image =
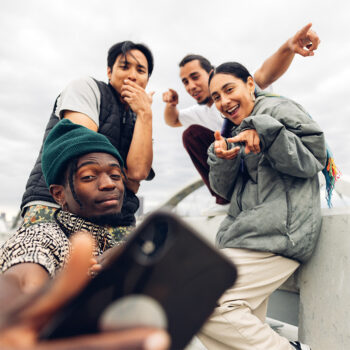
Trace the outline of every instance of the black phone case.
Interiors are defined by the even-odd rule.
[[[50,339],[66,337],[98,332],[98,325],[100,316],[109,304],[119,298],[133,294],[143,294],[156,300],[163,308],[167,317],[168,329],[172,342],[171,349],[183,349],[200,328],[216,306],[216,302],[223,292],[235,282],[237,274],[235,266],[206,242],[189,226],[175,215],[164,211],[157,211],[145,218],[130,237],[120,253],[89,284],[54,317],[41,334],[41,339]]]

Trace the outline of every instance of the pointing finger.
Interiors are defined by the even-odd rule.
[[[230,143],[237,143],[242,141],[242,137],[241,135],[237,135],[237,136],[231,138],[227,138],[227,141]]]
[[[299,37],[305,36],[307,35],[307,31],[308,32],[312,25],[312,23],[309,23],[303,27],[299,32],[299,36],[298,34]]]

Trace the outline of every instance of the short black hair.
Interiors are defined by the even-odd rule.
[[[146,58],[148,65],[148,76],[150,77],[153,71],[154,61],[152,53],[149,48],[145,45],[140,43],[135,43],[131,41],[124,41],[114,44],[108,51],[107,62],[107,66],[112,70],[114,64],[117,58],[121,54],[125,56],[129,51],[134,50],[138,50],[144,54]]]
[[[194,54],[188,54],[180,61],[179,66],[179,67],[183,67],[186,64],[192,61],[197,60],[199,61],[201,68],[202,68],[208,73],[210,73],[214,68],[208,59],[200,55]]]
[[[248,80],[248,76],[252,77],[246,67],[241,64],[237,62],[227,62],[222,64],[215,68],[213,72],[210,74],[208,83],[209,85],[214,75],[221,73],[221,74],[225,74],[232,75],[246,83]]]

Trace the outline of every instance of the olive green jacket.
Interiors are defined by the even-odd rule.
[[[317,241],[321,226],[320,196],[318,174],[324,167],[326,162],[326,148],[323,132],[300,105],[283,97],[272,97],[260,96],[256,100],[253,112],[239,126],[235,126],[232,131],[233,136],[247,129],[255,129],[259,135],[261,150],[259,154],[245,154],[243,145],[237,157],[232,160],[219,159],[214,153],[212,144],[208,150],[210,170],[209,178],[212,189],[220,195],[230,201],[228,215],[221,224],[215,241],[219,248],[233,247],[272,252],[303,262],[310,257]],[[231,143],[231,148],[237,145]]]

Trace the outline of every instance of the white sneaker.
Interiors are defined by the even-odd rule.
[[[206,209],[202,210],[201,215],[209,217],[220,216],[218,215],[223,215],[227,214],[229,207],[230,203],[223,205],[216,204],[213,206]]]
[[[290,344],[297,350],[311,350],[310,346],[309,346],[305,344],[303,344],[297,341],[290,342]]]

